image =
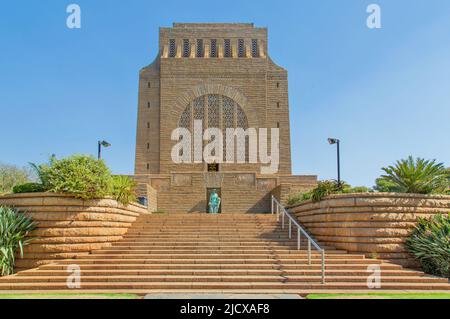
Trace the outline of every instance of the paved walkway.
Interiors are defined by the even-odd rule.
[[[190,300],[195,299],[257,299],[261,300],[268,299],[303,299],[299,295],[293,294],[187,294],[165,293],[157,293],[153,294],[147,294],[143,299],[186,299]]]

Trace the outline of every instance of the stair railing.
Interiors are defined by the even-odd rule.
[[[308,265],[311,265],[311,246],[315,247],[317,251],[321,253],[321,260],[322,282],[324,285],[325,281],[325,250],[319,246],[303,228],[298,222],[284,207],[272,194],[271,206],[271,210],[272,214],[277,213],[277,220],[280,221],[280,215],[282,222],[282,230],[285,226],[285,218],[289,219],[288,220],[288,225],[289,239],[293,238],[292,237],[292,223],[297,229],[297,249],[300,250],[301,246],[301,235],[305,236],[308,242]]]

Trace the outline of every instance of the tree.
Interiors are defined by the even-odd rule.
[[[386,187],[394,191],[408,193],[428,194],[433,193],[444,193],[449,188],[450,182],[450,176],[449,171],[445,168],[443,163],[436,163],[436,160],[426,160],[422,158],[418,158],[414,159],[411,155],[408,158],[397,161],[395,165],[392,165],[382,169],[386,174],[381,176],[378,183],[382,187]]]
[[[0,162],[0,194],[8,193],[12,192],[12,189],[14,186],[30,182],[33,179],[30,170],[23,168],[18,167],[14,165],[2,164]]]
[[[375,182],[376,184],[373,188],[375,191],[380,192],[388,192],[386,193],[393,192],[399,192],[399,188],[396,183],[394,183],[384,178],[380,177],[381,178],[377,178]]]

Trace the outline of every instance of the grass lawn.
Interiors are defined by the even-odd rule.
[[[450,292],[448,293],[383,293],[353,294],[311,294],[306,297],[308,299],[450,299]]]
[[[28,294],[0,294],[0,299],[140,299],[141,297],[137,295],[133,294],[78,294],[60,293],[62,294],[54,293],[44,293],[46,294],[38,293],[32,293]]]

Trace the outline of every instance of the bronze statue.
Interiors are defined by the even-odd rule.
[[[217,193],[216,189],[213,189],[210,195],[208,206],[209,206],[209,213],[212,214],[218,214],[221,202],[221,200],[218,194]]]

